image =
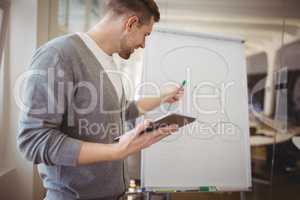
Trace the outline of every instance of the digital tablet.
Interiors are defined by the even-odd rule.
[[[158,118],[150,124],[151,125],[139,134],[141,134],[148,133],[146,132],[151,132],[159,128],[175,124],[177,124],[179,128],[180,128],[189,124],[195,121],[196,119],[196,118],[189,116],[184,115],[175,113],[172,113],[168,114]],[[113,140],[118,142],[121,136],[116,138]]]

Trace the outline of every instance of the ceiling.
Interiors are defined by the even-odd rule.
[[[173,27],[187,31],[223,34],[223,35],[232,37],[237,36],[246,40],[246,55],[252,55],[257,53],[274,51],[279,48],[284,44],[292,42],[300,38],[300,0],[155,0],[159,5],[162,17],[158,26],[169,27]],[[72,0],[70,6],[70,20],[69,25],[72,30],[80,30],[80,27],[86,28],[84,15],[85,9],[84,4],[89,6],[88,2],[94,2],[93,12],[97,14],[91,17],[92,23],[89,25],[95,24],[99,19],[104,0]],[[61,4],[67,0],[59,0]]]
[[[300,38],[300,0],[211,0],[155,0],[158,2],[162,15],[162,19],[160,26],[169,26],[191,31],[200,32],[208,32],[219,33],[230,36],[238,36],[246,39],[246,53],[249,55],[259,52],[280,47],[284,43],[288,43]]]

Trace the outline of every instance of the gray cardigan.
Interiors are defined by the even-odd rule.
[[[103,68],[91,52],[77,35],[73,34],[52,40],[36,51],[29,69],[32,74],[25,79],[23,100],[24,106],[22,112],[18,137],[18,147],[27,159],[38,165],[39,173],[47,190],[47,200],[111,198],[121,194],[125,191],[124,182],[124,161],[103,162],[84,166],[77,166],[76,164],[80,150],[80,141],[109,144],[113,142],[113,138],[124,133],[123,121],[137,118],[139,113],[135,102],[129,102],[125,100],[124,95],[120,103],[112,83]]]

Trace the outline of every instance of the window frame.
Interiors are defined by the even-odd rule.
[[[6,39],[8,31],[9,17],[10,0],[2,0],[0,3],[0,8],[3,12],[2,16],[2,20],[0,30],[0,63],[1,61],[0,68],[1,68],[2,61],[3,55],[5,44]]]

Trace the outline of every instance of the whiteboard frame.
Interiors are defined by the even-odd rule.
[[[245,43],[245,40],[242,38],[237,36],[233,37],[230,37],[228,36],[215,33],[209,33],[193,32],[182,30],[173,29],[169,28],[157,27],[154,30],[154,32],[166,33],[170,34],[179,35],[189,36],[205,38],[210,39],[228,41],[237,42],[241,43]]]

